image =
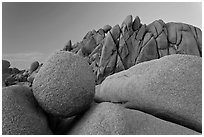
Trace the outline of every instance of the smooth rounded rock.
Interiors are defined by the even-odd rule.
[[[89,66],[87,61],[78,55],[65,51],[59,51],[52,55],[43,65],[36,76],[33,82],[33,92],[35,97],[43,109],[48,113],[57,116],[65,117],[69,117],[77,114],[85,110],[90,105],[93,100],[95,92],[95,82],[94,75],[90,66]]]
[[[67,128],[67,134],[76,135],[195,135],[193,134],[198,135],[199,133],[192,130],[179,125],[162,120],[148,114],[144,113],[140,111],[127,109],[122,107],[117,104],[110,103],[106,102],[102,103],[93,105],[90,109],[83,114],[75,118],[76,119],[73,123],[71,127],[69,125]]]
[[[106,33],[110,30],[111,30],[112,27],[109,25],[105,25],[103,28],[104,32]]]
[[[37,69],[39,65],[39,62],[37,61],[33,61],[35,62],[31,63],[30,70],[29,69],[30,73],[31,73]]]
[[[96,95],[95,99],[100,102],[105,101],[118,102],[122,103],[125,107],[140,110],[147,113],[154,115],[157,117],[179,124],[200,132],[202,131],[202,58],[197,56],[176,54],[162,57],[162,58],[153,60],[138,64],[132,67],[127,70],[114,74],[106,78],[102,83],[99,90],[96,90]]]
[[[2,89],[2,134],[5,135],[47,135],[52,134],[51,130],[49,129],[46,117],[41,109],[38,105],[32,93],[30,88],[24,86],[20,86],[14,85],[15,86],[6,87]]]

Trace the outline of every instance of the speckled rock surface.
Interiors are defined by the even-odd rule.
[[[32,90],[28,88],[29,87],[13,85],[15,86],[6,87],[2,89],[2,134],[5,135],[47,135],[52,134],[51,130],[48,127],[47,120],[43,112],[39,107],[31,91]]]
[[[134,66],[129,69],[112,75],[106,78],[96,92],[95,99],[100,102],[105,101],[118,102],[122,103],[125,107],[139,110],[173,122],[190,128],[200,132],[202,131],[202,58],[197,56],[176,54],[163,57],[163,58],[142,63]]]
[[[91,107],[85,114],[81,115],[76,123],[74,123],[73,127],[69,128],[67,134],[76,135],[134,135],[166,135],[171,134],[169,135],[173,135],[192,134],[190,135],[196,134],[200,134],[190,129],[165,121],[162,120],[145,113],[139,111],[127,109],[120,106],[112,103],[104,102]]]
[[[89,107],[89,106],[93,100],[95,91],[94,92],[95,86],[95,82],[94,75],[90,67],[87,62],[81,57],[77,55],[70,52],[64,51],[60,51],[52,55],[43,65],[36,76],[33,82],[33,92],[35,97],[42,108],[47,112],[53,115],[64,117],[69,117],[77,114]]]

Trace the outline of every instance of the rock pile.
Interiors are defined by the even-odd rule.
[[[35,76],[38,72],[42,65],[41,63],[40,66],[38,61],[34,61],[32,64],[31,62],[30,69],[26,70],[20,70],[16,68],[9,68],[10,66],[10,62],[5,60],[2,60],[2,83],[3,87],[14,85],[25,85],[31,87]]]
[[[196,27],[182,23],[175,23],[173,22],[165,23],[161,20],[157,20],[153,22],[148,25],[142,24],[138,16],[133,20],[132,16],[130,15],[126,17],[121,26],[117,25],[113,27],[107,25],[97,31],[93,30],[88,32],[81,42],[72,45],[70,40],[63,50],[67,51],[67,50],[80,55],[86,58],[91,65],[95,75],[97,84],[100,84],[107,76],[120,71],[125,70],[136,64],[154,59],[157,59],[167,55],[176,54],[187,54],[191,55],[202,56],[202,37],[201,30]],[[68,46],[70,48],[65,48]]]
[[[2,59],[2,82],[3,86],[2,93],[2,133],[6,135],[11,134],[15,135],[19,134],[23,135],[30,134],[35,135],[39,134],[72,135],[74,134],[87,135],[141,135],[195,135],[202,133],[202,57],[202,51],[201,30],[193,26],[181,23],[165,23],[160,19],[148,25],[142,24],[138,16],[133,20],[131,14],[125,18],[120,27],[119,25],[112,26],[106,25],[97,31],[95,30],[90,31],[86,34],[81,42],[74,44],[70,40],[61,51],[54,53],[44,64],[34,61],[27,70],[19,70],[15,68],[10,68],[10,62]]]

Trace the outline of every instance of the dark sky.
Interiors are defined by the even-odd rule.
[[[202,29],[202,3],[177,3],[179,2],[171,3],[160,3],[156,2],[152,3],[147,2],[143,3],[136,2],[132,3],[116,2],[118,3],[92,3],[88,2],[84,3],[73,3],[69,2],[63,3],[2,3],[2,58],[10,61],[12,67],[16,67],[20,69],[27,69],[32,61],[37,60],[41,63],[51,54],[55,51],[63,48],[64,45],[71,39],[73,43],[80,42],[87,32],[94,29],[97,30],[107,24],[113,26],[117,24],[120,25],[127,15],[138,16],[140,17],[142,23],[148,24],[156,20],[161,19],[165,22],[181,22],[193,25]]]

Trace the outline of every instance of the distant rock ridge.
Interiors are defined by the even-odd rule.
[[[162,20],[156,20],[151,23],[147,25],[141,23],[140,19],[137,15],[133,21],[132,15],[128,15],[124,20],[120,27],[118,24],[112,27],[110,25],[106,25],[98,30],[93,30],[88,32],[81,41],[74,44],[73,45],[70,39],[66,46],[62,50],[66,51],[70,51],[86,58],[93,70],[96,77],[96,83],[99,84],[108,76],[115,73],[129,68],[134,65],[142,62],[160,58],[167,55],[176,54],[187,54],[191,55],[202,56],[202,33],[200,29],[194,26],[182,23],[178,23],[172,22],[166,23]]]

